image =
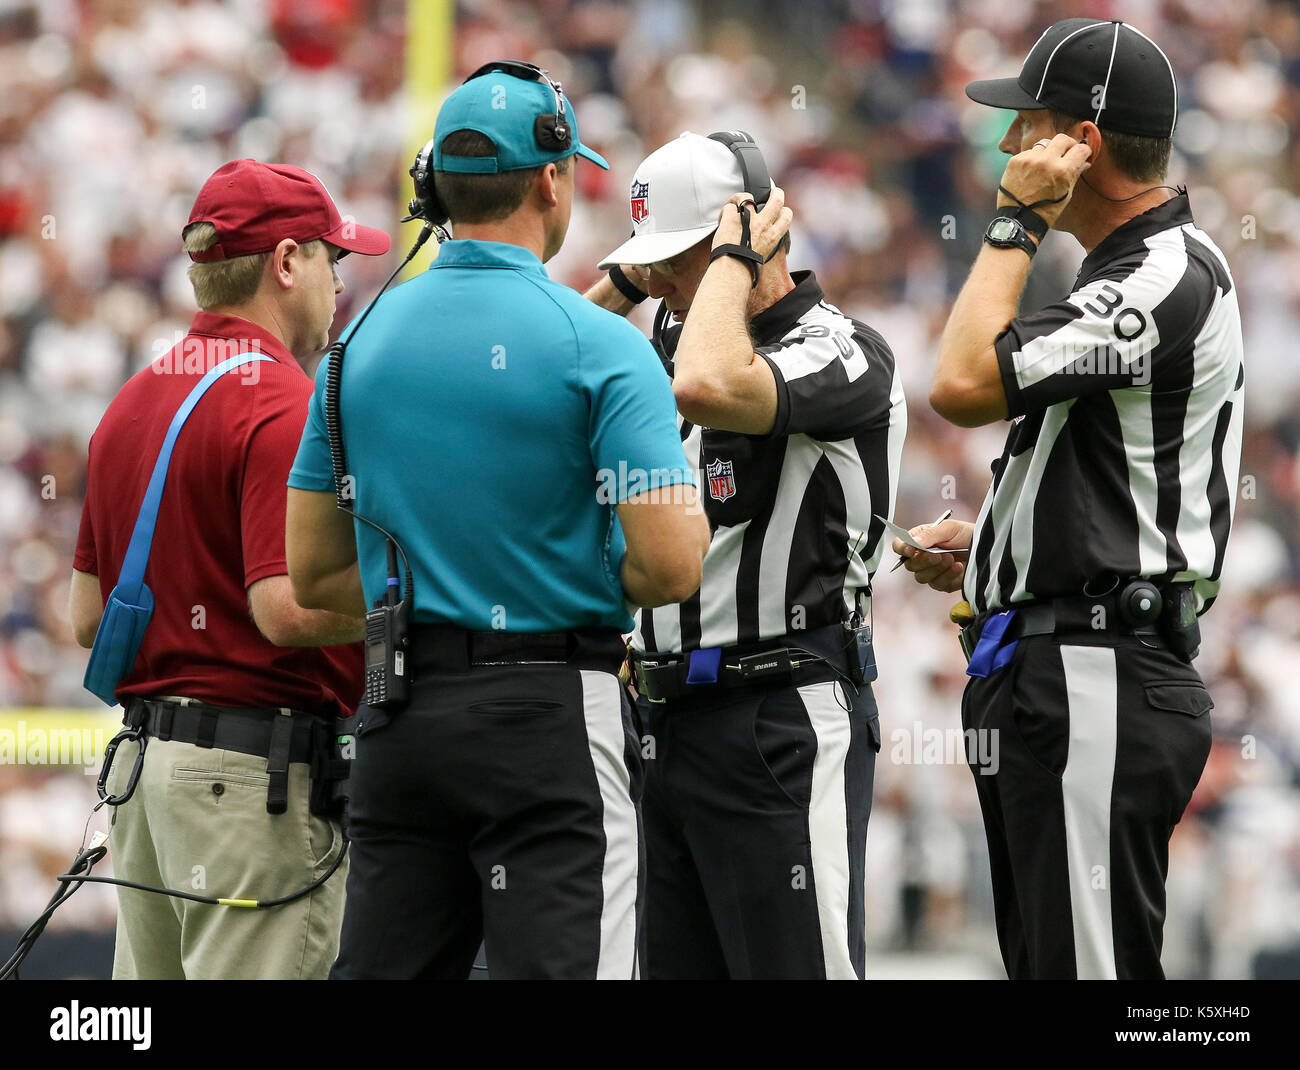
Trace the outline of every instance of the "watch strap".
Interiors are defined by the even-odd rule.
[[[1027,205],[1016,207],[1007,206],[998,210],[994,218],[1003,217],[1014,219],[1020,222],[1022,226],[1040,242],[1045,237],[1049,227],[1040,215]]]
[[[759,269],[764,260],[763,256],[750,247],[737,244],[726,244],[713,249],[709,258],[710,263],[723,256],[731,256],[736,258],[746,265],[751,275],[751,288],[756,287],[759,277]]]
[[[772,258],[766,258],[751,247],[750,216],[753,201],[741,203],[738,207],[741,227],[741,240],[739,244],[733,243],[721,245],[712,250],[709,259],[710,264],[722,256],[733,256],[746,265],[751,275],[751,290],[757,286],[760,275],[760,267]]]
[[[635,305],[644,301],[650,295],[634,284],[622,270],[620,265],[616,264],[611,266],[608,272],[611,281],[615,287],[627,300]]]

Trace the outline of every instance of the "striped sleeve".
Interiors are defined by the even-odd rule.
[[[994,343],[1010,416],[1017,416],[1074,398],[1117,389],[1149,387],[1158,376],[1179,373],[1167,365],[1172,361],[1189,361],[1188,332],[1204,318],[1206,289],[1200,268],[1190,264],[1181,234],[1174,230],[1167,239],[1162,234],[1136,263],[1120,263],[1061,300],[1034,313],[1014,319]]]
[[[769,437],[805,434],[820,440],[836,440],[889,424],[894,366],[894,356],[883,338],[872,329],[837,315],[831,322],[807,323],[778,345],[761,347],[757,351],[772,369],[777,389],[777,413]]]

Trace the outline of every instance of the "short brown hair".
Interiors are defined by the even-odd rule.
[[[240,305],[252,299],[258,289],[265,266],[271,255],[270,251],[213,261],[192,263],[187,271],[200,309]],[[203,252],[218,242],[215,226],[209,222],[196,222],[186,227],[182,233],[186,252]],[[320,239],[300,244],[300,248],[307,257],[315,256],[324,244]]]
[[[1125,177],[1138,182],[1163,180],[1166,176],[1172,145],[1172,138],[1153,138],[1122,133],[1101,129],[1103,143],[1118,169]],[[1062,133],[1084,121],[1051,109],[1050,113],[1054,129]]]
[[[435,171],[435,182],[438,195],[453,222],[480,223],[499,221],[506,218],[519,208],[541,167],[493,173],[467,173]],[[451,132],[443,138],[441,152],[456,156],[477,157],[496,156],[497,148],[490,138],[476,131],[464,129]],[[558,173],[566,174],[570,165],[570,157],[555,161]]]

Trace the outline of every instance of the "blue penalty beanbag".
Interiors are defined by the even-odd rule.
[[[116,702],[115,689],[131,669],[154,611],[154,597],[148,585],[140,583],[137,592],[130,592],[130,597],[138,599],[139,605],[119,595],[121,584],[111,592],[98,627],[83,682],[85,688],[111,706]]]

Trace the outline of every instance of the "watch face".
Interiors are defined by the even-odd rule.
[[[987,234],[990,238],[1000,241],[1011,239],[1017,232],[1016,222],[1006,217],[998,217],[992,221],[988,228]]]

